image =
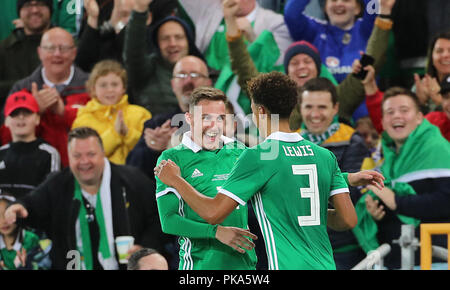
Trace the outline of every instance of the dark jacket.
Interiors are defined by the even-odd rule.
[[[56,149],[39,138],[30,142],[12,142],[0,147],[0,188],[13,195],[17,198],[23,197],[45,180],[49,173],[60,170],[60,156]]]
[[[125,29],[122,29],[118,35],[113,31],[109,33],[101,34],[100,29],[95,29],[88,25],[87,24],[82,33],[78,42],[78,50],[75,63],[86,72],[90,72],[97,62],[108,59],[112,59],[122,63],[123,45],[124,41]]]
[[[329,149],[336,156],[341,172],[346,172],[353,173],[361,170],[362,163],[365,158],[370,156],[370,152],[366,146],[361,136],[357,132],[345,136],[337,142],[322,144],[322,147]],[[351,231],[346,231],[340,232],[329,229],[328,231],[332,247],[336,250],[344,246],[353,245],[359,245],[355,237]],[[349,186],[350,194],[353,204],[356,204],[361,195],[357,188]]]
[[[147,13],[141,13],[133,11],[131,15],[126,29],[123,59],[128,73],[128,91],[130,98],[130,103],[136,104],[144,107],[154,115],[167,112],[178,107],[178,102],[171,86],[172,73],[174,65],[162,57],[160,53],[156,38],[159,29],[161,25],[168,21],[175,21],[181,25],[184,29],[189,43],[189,50],[188,54],[202,57],[195,45],[195,41],[189,25],[179,18],[171,16],[165,18],[155,25],[153,32],[153,43],[156,50],[148,55],[146,42],[147,32],[147,28],[145,24],[147,19]]]
[[[28,211],[29,215],[23,222],[30,227],[45,231],[53,243],[50,255],[53,269],[66,269],[69,260],[65,257],[70,250],[77,250],[75,228],[80,206],[80,202],[74,198],[74,177],[71,171],[67,168],[60,172],[53,174],[33,192],[21,201]],[[111,197],[113,220],[114,237],[125,235],[131,235],[135,237],[135,244],[156,249],[163,252],[164,248],[165,236],[162,232],[156,207],[155,190],[155,184],[135,168],[111,164]],[[125,208],[129,202],[129,208]]]
[[[79,68],[75,66],[74,74],[71,81],[60,93],[65,106],[64,116],[60,116],[53,113],[48,110],[42,114],[40,124],[37,128],[36,135],[44,140],[57,149],[60,154],[62,166],[64,167],[68,165],[67,146],[67,137],[73,122],[76,117],[79,106],[87,103],[91,99],[86,91],[85,84],[89,76],[89,75]],[[9,94],[11,94],[24,89],[31,93],[31,86],[32,82],[36,82],[39,90],[42,89],[44,82],[41,71],[43,66],[39,66],[31,75],[15,83]]]
[[[153,170],[157,163],[159,157],[162,152],[153,150],[147,146],[144,138],[142,133],[142,135],[135,147],[129,153],[127,157],[126,164],[132,166],[139,168],[142,172],[146,174],[150,179],[155,180],[154,174]],[[175,115],[178,114],[183,114],[178,106],[178,109],[171,112],[157,115],[153,117],[149,120],[144,123],[144,129],[149,128],[154,129],[160,126]],[[178,127],[187,128],[181,132],[176,132],[182,134],[189,130],[189,126],[183,127],[183,124],[173,124],[172,122],[171,127]]]
[[[41,35],[33,35],[27,36],[22,29],[15,29],[10,35],[0,43],[0,108],[2,108],[10,90],[14,83],[19,80],[28,76],[39,66],[40,62],[37,52],[37,47],[40,45]]]

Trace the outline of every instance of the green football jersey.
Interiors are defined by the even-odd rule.
[[[165,217],[161,216],[162,209],[170,203],[169,198],[173,198],[170,194],[175,194],[180,202],[175,206],[179,215],[183,217],[171,232],[180,236],[179,240],[180,250],[179,254],[180,258],[179,269],[190,270],[253,270],[256,266],[256,255],[254,249],[243,254],[222,243],[215,238],[215,231],[209,230],[214,225],[210,225],[187,205],[176,190],[167,186],[156,177],[157,185],[156,196],[162,224]],[[190,131],[183,135],[181,144],[163,152],[158,161],[170,159],[180,167],[182,177],[198,191],[207,196],[213,197],[217,194],[218,190],[228,177],[231,170],[240,155],[245,149],[245,145],[223,136],[224,145],[221,149],[210,151],[204,150],[190,139]],[[220,225],[248,229],[248,207],[240,204]],[[202,230],[205,234],[204,238],[197,232],[190,233],[187,226],[196,231]],[[203,227],[191,227],[192,221],[195,221]]]
[[[229,177],[219,192],[228,196],[242,205],[251,199],[264,237],[268,259],[269,269],[335,269],[332,250],[327,232],[327,218],[328,200],[331,195],[349,191],[346,183],[342,176],[335,157],[330,151],[305,140],[298,133],[289,133],[277,132],[272,134],[262,143],[245,151],[240,157]]]

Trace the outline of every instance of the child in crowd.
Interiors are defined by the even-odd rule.
[[[48,256],[42,249],[40,245],[40,241],[38,236],[30,231],[20,228],[16,223],[9,225],[5,222],[4,214],[7,207],[16,200],[13,196],[0,192],[0,270],[11,270],[22,269],[26,270],[39,269],[46,269],[50,266]]]
[[[112,60],[106,60],[98,63],[94,66],[86,85],[92,99],[86,105],[78,110],[77,116],[72,126],[74,128],[88,126],[96,130],[100,135],[102,139],[106,155],[109,160],[117,164],[125,164],[126,157],[136,144],[142,134],[144,122],[151,118],[151,113],[144,108],[140,106],[129,104],[126,92],[127,74],[125,70],[121,64]]]
[[[40,122],[39,107],[37,102],[31,94],[23,90],[10,95],[6,101],[4,110],[5,118],[4,128],[8,128],[11,134],[12,141],[0,147],[0,186],[11,194],[17,198],[21,198],[39,185],[46,178],[49,173],[59,170],[61,162],[59,154],[57,150],[42,139],[36,137],[36,129]]]
[[[371,120],[370,117],[363,117],[359,119],[358,119],[355,125],[355,129],[361,136],[364,140],[367,147],[370,151],[372,153],[376,150],[380,137]]]

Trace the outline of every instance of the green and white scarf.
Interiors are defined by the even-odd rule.
[[[105,163],[101,185],[97,196],[95,214],[95,219],[98,224],[100,237],[99,242],[99,249],[98,258],[100,263],[105,270],[111,270],[118,269],[118,264],[114,254],[114,243],[112,221],[111,194],[110,185],[111,173],[109,161],[105,157]],[[80,210],[76,225],[77,248],[81,255],[81,269],[89,270],[93,270],[93,262],[91,241],[89,227],[87,219],[87,211],[83,201],[83,194],[80,186],[75,178],[75,187],[74,198],[80,200]]]
[[[378,225],[366,208],[365,199],[366,195],[365,195],[358,200],[358,201],[355,205],[355,210],[358,217],[358,223],[356,227],[352,229],[352,230],[360,245],[366,253],[379,247],[379,244],[377,239]],[[409,184],[397,182],[394,186],[389,180],[384,182],[385,187],[389,188],[394,191],[396,195],[401,196],[413,195],[417,193],[414,190]],[[420,224],[420,220],[415,218],[397,214],[397,216],[402,223],[413,225],[416,227]],[[374,200],[380,200],[372,191],[368,191],[366,194],[370,194]]]
[[[420,125],[410,134],[398,153],[394,142],[385,131],[382,134],[382,146],[384,158],[384,162],[381,167],[382,172],[386,179],[391,180],[393,183],[398,182],[404,182],[408,183],[415,180],[429,178],[450,177],[450,144],[442,135],[437,127],[431,124],[428,120],[424,119]]]
[[[339,130],[340,126],[339,120],[337,115],[335,115],[332,122],[328,128],[324,133],[320,134],[314,134],[309,132],[304,122],[302,123],[301,127],[301,131],[300,133],[303,138],[319,146],[328,139]]]

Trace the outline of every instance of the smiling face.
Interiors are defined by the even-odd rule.
[[[56,27],[46,32],[42,37],[40,45],[38,48],[38,53],[42,64],[45,69],[45,73],[48,79],[53,82],[66,78],[70,75],[70,68],[75,59],[77,52],[73,39],[70,33],[61,28]]]
[[[49,7],[44,3],[40,1],[30,1],[25,3],[22,7],[19,12],[19,16],[22,21],[24,25],[24,30],[27,35],[37,34],[41,33],[45,30],[50,26],[50,22],[51,16]]]
[[[226,110],[225,103],[221,101],[200,100],[196,106],[190,109],[188,113],[186,113],[186,120],[190,125],[193,141],[206,150],[214,150],[219,148],[221,137],[224,129]]]
[[[331,124],[335,115],[337,114],[338,110],[338,104],[333,104],[332,99],[331,93],[327,91],[306,91],[302,93],[301,104],[301,113],[303,121],[309,132],[316,134],[321,134],[325,132]]]
[[[300,87],[304,85],[307,81],[318,76],[318,71],[316,65],[314,61],[311,57],[306,54],[298,54],[291,58],[288,65],[288,76],[297,83],[297,86]]]
[[[408,137],[417,127],[423,121],[423,115],[418,109],[413,100],[409,96],[403,95],[398,95],[389,98],[384,101],[382,108],[383,115],[382,118],[382,124],[384,129],[394,141],[398,147],[401,147]]]
[[[125,93],[125,90],[122,78],[115,73],[111,72],[104,76],[100,76],[95,83],[95,95],[100,103],[104,105],[113,105],[119,102],[122,97]]]
[[[361,12],[361,8],[357,0],[327,0],[325,6],[325,12],[327,15],[331,24],[345,30],[350,29],[353,25],[355,21],[357,15]]]
[[[84,139],[78,138],[72,139],[68,145],[69,165],[72,172],[80,185],[92,186],[99,185],[101,181],[104,165],[104,152],[97,138],[98,137],[91,136]]]
[[[441,38],[436,41],[436,42],[432,52],[432,60],[433,64],[437,71],[440,78],[445,75],[450,74],[450,40]]]
[[[189,46],[187,37],[185,32],[183,28],[178,22],[172,21],[168,21],[160,26],[158,33],[158,43],[162,57],[172,64],[174,64],[184,56],[188,55],[189,51]]]

